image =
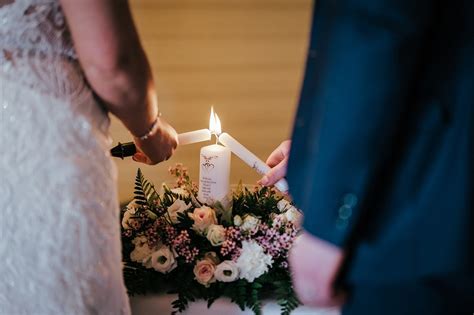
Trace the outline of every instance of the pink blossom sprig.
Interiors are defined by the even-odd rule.
[[[173,247],[177,254],[185,259],[186,263],[193,263],[196,258],[199,254],[199,249],[195,247],[190,247],[191,239],[187,230],[182,230],[171,242],[171,246]]]
[[[240,229],[233,227],[227,227],[225,233],[225,240],[221,246],[221,251],[220,249],[221,254],[225,257],[229,257],[233,260],[237,259],[240,254],[240,246],[242,239],[243,241],[243,236]]]

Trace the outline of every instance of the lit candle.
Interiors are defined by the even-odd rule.
[[[228,148],[236,155],[247,164],[256,170],[259,174],[264,175],[268,173],[271,169],[268,165],[261,160],[254,154],[241,144],[234,138],[226,133],[222,133],[218,138],[220,143],[221,143]],[[279,190],[285,194],[288,190],[288,182],[284,179],[280,179],[274,186]]]
[[[231,150],[219,144],[214,144],[201,148],[200,154],[200,168],[199,187],[198,198],[201,202],[212,203],[218,201],[225,201],[230,190],[229,180],[230,176]],[[209,130],[213,133],[217,135],[221,133],[220,121],[218,117],[212,110],[210,120],[210,126]]]
[[[200,142],[207,141],[211,140],[211,133],[209,129],[201,129],[199,130],[192,131],[190,132],[182,133],[178,135],[178,139],[179,145],[185,145]]]

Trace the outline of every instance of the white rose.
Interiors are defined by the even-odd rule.
[[[215,211],[211,208],[206,206],[204,206],[200,208],[195,208],[193,212],[188,214],[190,218],[194,220],[193,228],[196,232],[204,234],[208,227],[213,224],[217,224],[217,220]]]
[[[260,220],[254,216],[250,215],[245,215],[243,219],[243,222],[240,228],[245,231],[249,231],[256,227],[257,227],[260,222]]]
[[[185,197],[189,197],[189,192],[187,190],[182,187],[179,187],[171,189],[171,192]]]
[[[126,206],[126,210],[124,213],[122,220],[122,227],[125,229],[132,229],[132,227],[130,225],[130,219],[134,217],[138,208],[141,206],[137,204],[135,200],[133,200]]]
[[[234,225],[238,227],[238,226],[242,225],[242,221],[243,222],[241,217],[239,215],[235,215],[237,216],[234,216],[233,221]]]
[[[214,275],[217,281],[226,282],[232,282],[238,279],[239,273],[238,267],[237,266],[233,261],[227,260],[228,261],[224,261],[218,265],[217,266]]]
[[[157,271],[163,273],[168,273],[177,267],[178,263],[175,258],[175,254],[166,246],[163,246],[153,253],[147,258],[144,264],[147,268],[152,268]]]
[[[178,214],[183,212],[191,207],[191,203],[187,204],[182,200],[178,199],[167,209],[167,210],[170,217],[172,223],[175,224],[179,223],[178,218]]]
[[[138,236],[132,240],[132,242],[135,246],[134,250],[131,252],[130,256],[131,260],[137,262],[142,263],[152,254],[153,250],[153,249],[149,247],[146,236]]]
[[[241,253],[239,257],[236,262],[237,267],[239,268],[240,272],[239,279],[245,279],[249,282],[253,282],[254,280],[262,275],[268,271],[273,262],[272,256],[265,254],[263,248],[254,241],[243,241]]]
[[[213,246],[218,246],[222,244],[225,240],[225,228],[221,225],[217,225],[213,224],[208,228],[206,237],[210,242]]]

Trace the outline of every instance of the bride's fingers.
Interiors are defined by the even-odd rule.
[[[275,166],[264,176],[262,178],[258,183],[265,186],[269,186],[273,185],[279,180],[285,177],[286,175],[288,162],[288,158],[284,158],[280,163]]]
[[[145,154],[141,152],[138,152],[134,154],[133,157],[132,157],[134,161],[147,164],[150,164],[150,160],[149,159]]]

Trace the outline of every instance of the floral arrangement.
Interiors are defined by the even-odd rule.
[[[135,199],[122,210],[122,238],[124,261],[124,278],[130,295],[163,292],[177,294],[178,298],[172,304],[175,314],[183,312],[190,302],[200,299],[206,300],[209,308],[215,300],[221,297],[228,297],[243,310],[248,306],[256,314],[260,314],[263,299],[276,299],[281,308],[281,315],[290,314],[299,304],[293,289],[287,260],[288,252],[297,234],[301,214],[292,204],[271,189],[264,187],[255,187],[252,191],[240,184],[232,194],[231,203],[202,204],[197,198],[197,187],[190,179],[187,170],[179,163],[169,171],[177,179],[174,187],[163,186],[158,193],[152,183],[146,180],[139,168],[135,183]]]

